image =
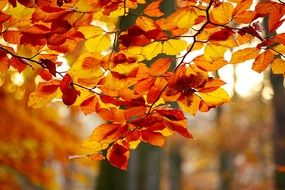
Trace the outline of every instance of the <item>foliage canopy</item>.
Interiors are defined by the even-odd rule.
[[[265,1],[254,4],[252,0],[193,0],[183,1],[182,5],[167,17],[159,8],[163,0],[152,1],[148,3],[144,0],[4,0],[0,3],[0,28],[1,33],[0,56],[0,70],[2,77],[10,67],[22,72],[31,67],[42,79],[33,93],[30,94],[28,105],[34,108],[44,107],[55,98],[61,98],[65,105],[80,107],[85,114],[97,114],[107,122],[96,127],[88,140],[82,144],[83,154],[95,160],[100,160],[106,156],[111,164],[122,169],[126,170],[130,152],[142,141],[158,146],[163,146],[166,137],[176,132],[187,138],[192,137],[187,128],[184,112],[194,115],[199,111],[206,112],[231,100],[222,87],[226,83],[210,74],[228,64],[236,64],[250,60],[254,63],[251,68],[257,72],[262,72],[270,66],[275,74],[285,74],[285,33],[275,33],[284,21],[285,7],[283,1]],[[126,29],[122,27],[127,15],[137,18],[135,24]],[[269,34],[264,34],[261,23],[263,18],[268,18]],[[63,71],[58,69],[62,64],[60,57],[64,57],[68,64]],[[140,7],[144,7],[140,14],[133,14],[131,10]],[[178,107],[173,104],[178,102]]]

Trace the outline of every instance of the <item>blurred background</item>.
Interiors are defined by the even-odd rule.
[[[189,128],[194,138],[193,140],[185,139],[180,136],[175,136],[168,139],[165,147],[159,148],[144,144],[139,146],[137,150],[132,152],[128,171],[122,171],[111,166],[105,161],[97,162],[82,158],[69,160],[68,156],[76,154],[81,143],[101,121],[94,115],[86,116],[76,109],[66,107],[62,103],[55,101],[49,104],[46,108],[34,110],[27,108],[28,96],[33,90],[38,79],[32,72],[27,70],[20,74],[15,71],[11,70],[5,76],[0,73],[0,190],[122,190],[285,190],[285,100],[283,76],[271,76],[269,71],[262,74],[258,74],[251,70],[251,63],[244,63],[236,66],[230,65],[223,68],[217,73],[227,84],[225,88],[232,97],[233,102],[204,114],[199,114],[194,117],[188,115]],[[183,1],[164,1],[163,9],[166,14],[170,14],[176,6],[183,6]],[[129,25],[134,21],[130,20]]]

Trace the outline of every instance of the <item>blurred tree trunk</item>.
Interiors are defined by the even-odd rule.
[[[97,180],[96,190],[160,190],[160,176],[161,155],[162,151],[161,148],[155,147],[154,146],[142,143],[135,151],[132,151],[131,156],[129,163],[128,171],[126,172],[120,170],[115,168],[105,161],[101,162],[99,178]],[[171,1],[164,1],[161,6],[163,12],[167,15],[171,14],[175,9],[175,0]],[[122,24],[122,28],[125,29],[131,26],[135,23],[136,17],[132,15],[128,15],[130,16],[125,17]],[[140,15],[144,7],[140,5],[137,10],[132,10],[133,15]],[[147,0],[147,4],[152,1]]]
[[[178,142],[173,142],[177,144],[173,144],[173,143],[169,145],[169,157],[168,162],[169,160],[169,167],[168,165],[169,171],[168,169],[169,175],[169,190],[182,190],[181,179],[181,170],[182,160],[183,162],[182,157],[180,153],[181,149],[180,151],[181,144]]]
[[[274,93],[273,101],[274,115],[274,128],[273,135],[274,143],[274,161],[276,166],[275,175],[275,180],[276,190],[284,190],[285,188],[285,175],[284,168],[282,172],[280,168],[281,168],[285,167],[285,91],[283,85],[284,76],[278,75],[271,75],[271,81]]]
[[[223,129],[221,128],[222,124],[222,119],[221,114],[222,116],[223,107],[218,107],[217,109],[216,107],[217,113],[216,117],[217,119],[217,125],[223,135],[222,134],[222,139],[219,139],[218,147],[219,153],[219,174],[220,180],[219,189],[222,190],[230,190],[232,185],[234,170],[233,160],[234,158],[234,154],[230,147],[226,146],[224,146],[224,142],[226,142],[227,134],[223,134]],[[234,64],[233,69],[233,79],[234,77],[233,95],[232,99],[237,99],[237,95],[235,91],[236,81],[236,67]],[[217,76],[219,76],[218,72],[217,74],[216,72]]]
[[[275,182],[276,190],[285,190],[285,174],[284,169],[281,172],[280,167],[284,168],[285,167],[285,108],[285,99],[284,80],[284,76],[282,75],[278,75],[270,73],[270,78],[274,94],[273,101],[273,111],[274,109],[273,117],[274,121],[273,126],[273,136],[274,158],[274,162],[276,167],[275,172]],[[264,22],[265,33],[268,37],[269,32],[268,19],[268,17],[265,17]]]

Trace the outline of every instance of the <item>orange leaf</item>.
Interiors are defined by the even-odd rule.
[[[144,14],[148,15],[146,16],[155,17],[159,17],[164,15],[165,14],[161,12],[160,8],[161,0],[157,0],[159,1],[151,2],[144,10]]]
[[[234,8],[233,12],[233,16],[239,15],[244,13],[245,11],[249,9],[252,4],[252,0],[243,0],[242,2],[238,3],[236,7]]]
[[[164,145],[165,141],[165,139],[163,135],[161,133],[149,131],[147,130],[143,130],[142,129],[141,134],[143,141],[144,141],[153,145],[158,146],[160,147]]]
[[[160,27],[151,19],[143,16],[139,16],[136,21],[136,25],[141,29],[146,32],[149,31],[160,30]]]
[[[90,137],[89,136],[89,141],[94,141],[98,142],[103,145],[106,143],[107,144],[113,143],[114,142],[118,140],[122,135],[126,133],[127,129],[127,127],[126,125],[114,124],[101,124],[94,129]]]
[[[285,45],[285,33],[280,33],[282,34],[278,34],[274,36],[274,40],[275,38],[276,40],[284,45]]]
[[[215,71],[219,69],[228,63],[228,62],[223,59],[225,58],[220,58],[213,61],[214,62],[207,61],[203,55],[195,57],[193,61],[197,67],[205,71]]]
[[[244,48],[246,49],[242,49],[237,51],[232,54],[232,57],[230,63],[231,64],[241,63],[248,60],[253,59],[254,59],[259,55],[260,49],[256,48]]]
[[[275,74],[284,74],[285,72],[285,60],[281,59],[282,58],[278,58],[274,60],[272,64],[272,72]]]
[[[6,42],[15,44],[19,44],[20,42],[20,32],[15,30],[9,30],[11,31],[7,31],[3,32],[3,37]]]
[[[281,4],[276,2],[261,2],[257,4],[256,9],[257,12],[262,15],[267,15],[269,16],[268,23],[269,27],[269,31],[272,32],[278,28],[284,21],[284,19],[282,20],[280,20],[283,16],[285,12],[284,5]]]
[[[137,84],[135,86],[134,90],[138,93],[142,93],[149,90],[153,85],[155,83],[155,79],[151,77],[147,78],[146,78],[137,82]]]
[[[169,68],[172,62],[172,59],[170,58],[160,58],[158,59],[151,64],[149,71],[150,75],[154,76],[158,76],[164,74]]]
[[[270,50],[268,50],[262,53],[258,56],[257,57],[254,62],[252,68],[254,70],[259,73],[265,70],[269,64],[273,61],[275,56],[274,55]]]
[[[88,98],[83,101],[80,105],[80,107],[83,113],[87,115],[88,114],[92,114],[90,113],[96,112],[97,108],[97,100],[96,96],[92,96]]]

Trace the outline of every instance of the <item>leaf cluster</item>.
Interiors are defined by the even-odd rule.
[[[225,65],[241,63],[253,59],[252,69],[258,72],[266,71],[270,64],[275,74],[284,74],[285,70],[285,34],[275,32],[284,22],[285,7],[282,1],[271,1],[255,3],[251,0],[229,0],[225,1],[211,0],[189,0],[167,17],[160,9],[162,0],[152,1],[148,3],[144,0],[118,0],[114,1],[100,0],[2,0],[0,4],[0,29],[2,41],[0,45],[0,72],[4,73],[11,67],[21,72],[30,66],[42,79],[35,91],[31,93],[28,105],[35,108],[43,107],[55,98],[61,98],[65,105],[80,107],[85,114],[98,114],[106,123],[96,127],[90,137],[83,145],[83,154],[93,159],[102,159],[106,156],[111,164],[122,169],[126,169],[130,153],[142,141],[158,146],[162,146],[166,137],[176,132],[188,138],[192,137],[187,128],[185,112],[194,115],[199,111],[206,112],[231,100],[222,87],[225,83],[210,74]],[[122,26],[127,15],[136,17],[135,24],[124,30]],[[62,72],[58,69],[62,63],[59,59],[63,54],[69,65],[67,70]],[[268,18],[269,34],[264,34],[261,23],[263,18]],[[145,7],[140,15],[133,15],[130,10],[135,9],[140,5]],[[178,103],[179,107],[175,107],[173,103]],[[108,154],[102,155],[105,149]],[[225,57],[230,52],[230,58]]]

